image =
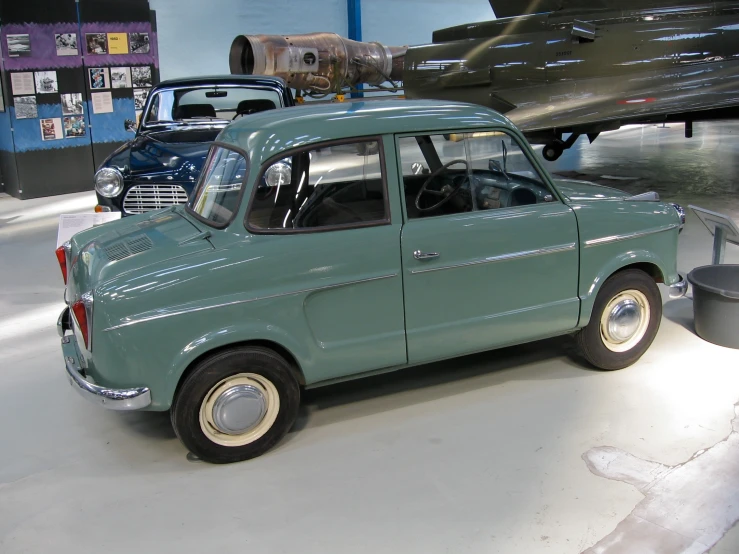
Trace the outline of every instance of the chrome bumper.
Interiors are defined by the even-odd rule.
[[[680,281],[674,284],[669,286],[669,297],[672,299],[678,299],[683,297],[687,294],[688,286],[688,282],[684,276],[680,275]]]
[[[89,401],[111,410],[119,410],[123,411],[138,410],[148,407],[151,403],[151,394],[148,387],[140,387],[129,389],[111,389],[97,385],[83,375],[83,371],[79,361],[79,356],[75,336],[63,336],[61,341],[66,370],[72,388]],[[59,320],[59,329],[63,332],[64,320],[68,321],[68,316],[63,313]]]

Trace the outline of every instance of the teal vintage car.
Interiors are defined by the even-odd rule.
[[[295,422],[302,389],[574,332],[585,359],[599,369],[620,369],[636,362],[654,340],[663,313],[659,282],[675,297],[685,294],[686,285],[676,268],[678,234],[684,222],[683,210],[650,194],[638,196],[584,182],[553,180],[518,130],[502,115],[479,106],[435,101],[377,100],[312,106],[257,114],[227,126],[212,147],[190,204],[136,216],[79,233],[56,252],[66,280],[68,306],[58,321],[67,375],[74,388],[86,398],[114,410],[169,410],[175,431],[187,448],[204,460],[221,463],[255,458],[277,444]]]

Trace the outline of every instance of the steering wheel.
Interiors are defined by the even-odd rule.
[[[429,190],[428,188],[435,178],[442,174],[452,166],[459,164],[464,164],[468,174],[469,172],[469,166],[466,160],[458,159],[447,163],[433,172],[429,176],[422,186],[417,195],[415,201],[415,206],[419,212],[423,213],[433,211],[439,208],[451,200],[462,187],[465,181],[464,179],[459,180],[459,183],[454,183],[454,185],[444,185],[439,191]],[[430,207],[422,208],[419,204],[424,193],[432,196],[441,197],[440,201]]]

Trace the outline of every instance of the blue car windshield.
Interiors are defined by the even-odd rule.
[[[270,89],[222,85],[209,87],[197,87],[174,89],[164,89],[154,93],[143,122],[147,126],[177,122],[196,123],[229,122],[241,116],[282,106],[281,97],[277,91]]]
[[[248,161],[241,153],[214,145],[211,150],[200,178],[196,192],[188,208],[202,220],[217,227],[224,226],[230,222],[238,208],[244,181],[248,172]]]

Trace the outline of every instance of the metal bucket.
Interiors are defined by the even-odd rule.
[[[689,282],[693,285],[694,317],[695,328],[698,335],[705,340],[729,348],[739,349],[739,265],[712,265],[694,269],[688,276]]]

